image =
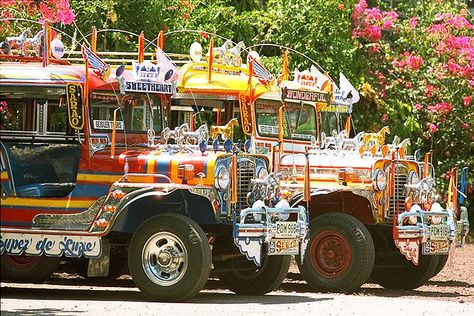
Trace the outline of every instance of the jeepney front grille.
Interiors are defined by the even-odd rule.
[[[255,176],[255,162],[247,158],[242,158],[238,160],[238,167],[237,172],[238,178],[237,185],[238,183],[237,190],[237,197],[238,195],[237,205],[242,209],[248,207],[247,197],[247,193],[252,190],[251,181]]]
[[[398,165],[395,170],[394,181],[394,189],[393,193],[390,198],[389,204],[389,208],[386,215],[386,219],[393,220],[393,216],[397,213],[397,204],[400,212],[403,210],[406,196],[405,184],[407,184],[407,171],[406,167],[402,165]]]

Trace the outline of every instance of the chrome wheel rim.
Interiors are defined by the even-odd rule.
[[[161,286],[171,286],[179,282],[185,275],[188,265],[188,253],[182,240],[172,233],[166,232],[160,232],[151,236],[145,244],[142,253],[142,265],[145,273],[152,282]]]

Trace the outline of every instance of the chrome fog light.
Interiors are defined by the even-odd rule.
[[[437,225],[441,223],[442,217],[439,215],[435,215],[431,216],[431,223],[435,225]]]
[[[416,225],[418,221],[418,217],[416,216],[409,216],[408,219],[408,223],[412,225]]]

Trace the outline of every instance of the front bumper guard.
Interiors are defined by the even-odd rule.
[[[274,247],[275,242],[282,242],[286,245],[297,251],[303,259],[307,243],[307,239],[309,222],[309,217],[306,210],[302,205],[295,208],[272,208],[264,206],[255,208],[247,208],[241,211],[239,218],[234,220],[233,236],[235,245],[239,248],[240,252],[245,255],[247,259],[253,261],[257,266],[261,266],[264,246],[265,243],[269,255],[290,255],[296,253],[283,251],[279,253]],[[286,231],[280,227],[291,227],[291,231]]]
[[[421,239],[422,243],[433,240],[446,241],[453,241],[456,235],[456,231],[452,215],[451,217],[448,211],[427,211],[419,210],[417,211],[412,211],[400,213],[397,221],[398,237],[401,239]],[[403,222],[411,216],[414,216],[418,218],[418,223],[414,225],[403,225]],[[429,224],[427,220],[432,216],[441,216],[441,224]],[[445,231],[445,237],[436,236],[432,231],[432,227],[436,227],[436,231]]]

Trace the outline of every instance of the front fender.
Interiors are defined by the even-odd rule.
[[[132,233],[144,222],[148,219],[159,214],[168,213],[179,213],[189,217],[201,225],[208,224],[215,224],[216,222],[211,203],[209,200],[202,196],[192,193],[187,190],[176,190],[166,195],[161,194],[161,192],[150,190],[133,197],[124,205],[113,224],[112,231],[121,232]]]

